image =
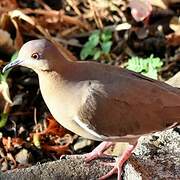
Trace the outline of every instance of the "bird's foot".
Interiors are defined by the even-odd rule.
[[[113,142],[107,142],[105,141],[100,144],[91,152],[83,155],[85,157],[85,161],[88,162],[89,162],[95,159],[102,157],[107,157],[108,155],[103,154],[104,151],[114,144]]]
[[[124,164],[129,157],[131,156],[132,152],[136,146],[136,144],[134,145],[129,145],[127,150],[119,157],[118,158],[115,163],[102,163],[107,166],[112,166],[113,168],[105,175],[99,178],[99,180],[103,180],[106,179],[114,174],[118,173],[117,174],[118,178],[116,179],[121,180],[121,178],[122,168]]]
[[[115,163],[101,163],[106,166],[110,166],[113,167],[108,173],[103,176],[102,176],[97,180],[104,180],[110,177],[114,174],[117,174],[118,177],[117,180],[121,180],[122,167],[118,165],[117,161],[118,162],[117,160]]]

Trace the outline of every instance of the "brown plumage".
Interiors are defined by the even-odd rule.
[[[68,129],[81,136],[91,139],[103,141],[123,141],[132,142],[142,135],[162,130],[176,122],[180,123],[180,90],[176,88],[159,81],[153,80],[137,73],[117,67],[87,61],[83,62],[77,61],[67,61],[61,53],[52,44],[46,40],[35,40],[27,43],[22,47],[16,61],[6,66],[4,70],[18,64],[32,69],[38,74],[41,92],[46,103],[50,111],[58,122]]]

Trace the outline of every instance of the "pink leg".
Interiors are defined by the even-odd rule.
[[[103,163],[107,165],[113,166],[113,169],[105,175],[99,178],[99,180],[103,180],[106,179],[112,175],[116,173],[118,174],[118,180],[121,180],[121,176],[122,170],[123,165],[126,161],[131,156],[132,152],[135,148],[137,144],[137,143],[133,145],[129,145],[127,150],[125,151],[124,152],[117,160],[115,163]]]
[[[85,154],[84,153],[85,159],[85,161],[88,162],[92,160],[96,159],[103,156],[103,152],[115,143],[111,142],[107,142],[105,141],[103,142],[96,147],[92,152]]]

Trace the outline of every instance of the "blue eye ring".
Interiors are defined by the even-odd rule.
[[[31,56],[32,58],[37,60],[40,59],[40,55],[37,53],[33,53]]]

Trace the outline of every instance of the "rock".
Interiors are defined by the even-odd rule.
[[[160,179],[167,180],[171,179],[176,180],[180,180],[180,136],[179,132],[176,127],[176,131],[172,129],[164,131],[159,133],[155,133],[152,139],[152,135],[146,136],[141,137],[135,150],[133,154],[129,159],[123,168],[123,172],[122,175],[124,180],[128,180],[133,179],[133,180],[152,179],[158,180]],[[92,161],[89,164],[85,163],[81,156],[65,156],[68,158],[60,160],[46,163],[30,167],[30,168],[19,169],[12,171],[7,171],[6,173],[2,173],[0,179],[5,180],[24,180],[28,179],[47,180],[49,179],[54,180],[60,179],[62,180],[66,180],[70,179],[73,180],[96,179],[101,176],[106,174],[112,167],[104,166],[101,162],[106,159],[100,159]],[[116,175],[110,179],[117,180]],[[105,160],[108,162],[113,162],[109,159]]]
[[[6,160],[2,162],[1,165],[1,171],[6,171],[8,168],[8,162]]]
[[[16,154],[15,158],[17,162],[19,162],[21,164],[28,164],[29,156],[28,150],[27,149],[24,149],[20,150],[20,152]]]
[[[80,150],[88,146],[91,146],[94,142],[94,141],[87,139],[86,139],[82,137],[78,137],[78,139],[76,143],[74,144],[73,149],[76,151]]]

